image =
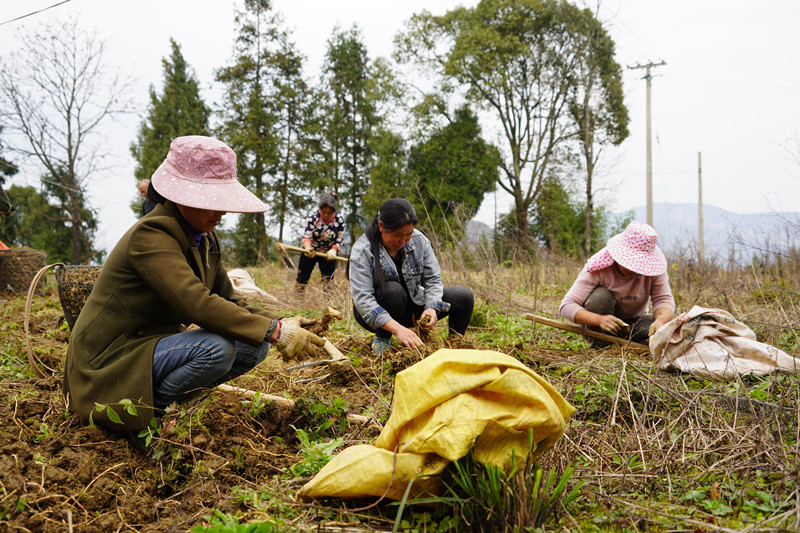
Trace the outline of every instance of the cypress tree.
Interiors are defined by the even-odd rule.
[[[180,47],[174,40],[170,39],[171,57],[162,59],[164,78],[163,93],[159,96],[151,85],[149,92],[150,100],[147,116],[141,124],[136,143],[130,145],[131,152],[137,163],[134,174],[137,182],[142,179],[149,179],[166,156],[171,142],[176,137],[187,135],[209,135],[208,123],[211,111],[201,98],[197,79],[182,55]],[[138,193],[132,208],[135,212],[139,211]]]

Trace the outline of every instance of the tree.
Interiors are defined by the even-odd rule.
[[[594,250],[592,243],[595,213],[594,200],[594,173],[604,145],[618,145],[628,137],[629,114],[623,100],[621,68],[614,58],[615,44],[603,27],[588,10],[583,10],[577,21],[576,39],[581,40],[585,52],[578,56],[576,72],[578,82],[573,87],[569,109],[577,132],[576,139],[582,159],[584,174],[585,206],[583,252],[587,257]]]
[[[486,192],[494,190],[498,177],[499,151],[482,139],[477,117],[468,107],[464,106],[456,111],[452,122],[433,134],[428,140],[411,148],[409,158],[409,173],[415,177],[419,196],[424,209],[420,211],[421,222],[426,223],[445,240],[460,234],[461,226],[450,224],[455,214],[470,219],[476,213]]]
[[[9,197],[17,208],[13,214],[0,220],[0,231],[6,244],[27,247],[46,252],[49,263],[60,262],[69,263],[72,258],[71,229],[68,216],[61,205],[61,200],[52,196],[54,191],[64,190],[47,184],[52,180],[43,180],[45,190],[38,192],[32,186],[22,187],[13,184],[8,190]],[[83,257],[101,260],[100,253],[90,248],[97,223],[94,213],[85,208],[82,217],[89,229],[82,234],[81,253]],[[51,203],[52,198],[57,203]]]
[[[382,204],[388,199],[396,197],[405,197],[411,201],[415,198],[416,190],[408,173],[407,166],[408,155],[404,145],[404,140],[400,135],[385,129],[379,129],[373,135],[371,143],[372,150],[375,155],[375,160],[370,170],[370,184],[362,199],[362,210],[366,218],[371,219],[379,210]]]
[[[372,139],[380,122],[372,95],[368,55],[360,30],[354,26],[348,32],[336,28],[327,43],[319,113],[320,151],[320,161],[317,166],[318,171],[314,184],[318,190],[331,189],[339,193],[345,213],[345,220],[353,242],[359,228],[363,227],[366,217],[362,210],[363,193],[368,189],[370,171],[374,161]]]
[[[575,84],[575,69],[579,59],[585,52],[576,33],[581,27],[574,22],[584,16],[579,9],[561,0],[483,0],[473,8],[458,7],[439,17],[423,12],[413,16],[407,24],[407,31],[396,38],[396,57],[403,62],[413,62],[428,68],[443,80],[440,84],[444,92],[463,87],[468,100],[493,113],[505,142],[502,150],[500,187],[512,195],[520,249],[528,250],[528,212],[542,186],[542,182],[558,150],[574,133],[567,121],[568,104]]]
[[[11,162],[6,159],[0,155],[0,187],[5,184],[5,179],[14,175],[18,172],[18,168]],[[0,141],[0,153],[1,155],[4,148],[4,144]],[[2,133],[3,128],[0,124],[0,133]]]
[[[278,158],[277,164],[272,172],[275,177],[275,184],[268,193],[268,200],[273,207],[272,221],[278,225],[278,239],[283,241],[285,227],[292,213],[298,213],[309,204],[307,193],[309,187],[304,174],[308,164],[309,152],[305,140],[308,134],[309,123],[312,113],[309,107],[311,90],[303,76],[304,57],[296,51],[294,43],[289,40],[288,34],[280,32],[277,40],[278,48],[271,61],[272,73],[272,85],[268,102],[276,119]]]
[[[201,98],[197,79],[183,57],[180,47],[174,40],[170,38],[171,56],[162,60],[164,82],[162,94],[158,95],[152,85],[149,90],[150,101],[146,117],[141,124],[136,142],[129,147],[137,163],[134,173],[136,180],[149,179],[167,155],[171,141],[177,137],[187,135],[209,135],[208,123],[211,111]]]
[[[548,250],[561,253],[575,259],[583,254],[583,234],[584,210],[572,201],[568,192],[559,179],[551,176],[544,180],[541,193],[537,197],[532,214],[532,230],[534,235]]]
[[[302,58],[294,52],[282,27],[282,18],[271,11],[269,0],[244,0],[244,11],[237,11],[235,18],[238,30],[232,63],[218,70],[215,77],[225,85],[226,94],[221,113],[223,121],[220,131],[222,137],[237,154],[237,169],[240,182],[262,200],[278,204],[278,220],[283,231],[282,221],[289,209],[291,187],[286,178],[280,183],[276,177],[280,173],[284,179],[292,172],[293,154],[282,151],[282,143],[291,144],[299,114],[295,104],[302,99],[298,88],[302,85],[297,79],[301,70]],[[267,216],[263,213],[248,213],[240,216],[235,239],[237,243],[236,258],[240,264],[252,264],[261,258],[268,257],[270,240],[266,234]]]
[[[104,153],[105,140],[100,134],[100,126],[108,119],[128,109],[128,102],[124,97],[125,85],[115,76],[107,76],[104,64],[104,43],[93,33],[84,32],[74,20],[55,27],[46,24],[21,37],[19,49],[5,59],[0,77],[0,104],[5,111],[0,117],[8,131],[21,135],[25,146],[16,146],[17,151],[35,158],[63,199],[63,204],[71,230],[71,262],[78,264],[86,261],[84,238],[91,235],[91,221],[85,219],[86,210],[85,193]]]

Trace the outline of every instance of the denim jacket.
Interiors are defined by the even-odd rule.
[[[403,248],[405,252],[401,270],[411,299],[415,304],[440,311],[449,311],[450,304],[442,301],[443,287],[439,263],[434,254],[430,241],[419,231],[415,229],[411,238]],[[369,326],[376,330],[392,319],[388,312],[378,304],[375,295],[375,284],[373,279],[374,259],[369,239],[363,234],[353,246],[350,256],[349,272],[351,293],[355,308]],[[400,276],[393,260],[383,246],[379,246],[379,258],[385,280],[400,281]]]

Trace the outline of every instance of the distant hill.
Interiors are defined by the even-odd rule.
[[[757,257],[776,252],[784,252],[792,248],[800,248],[800,213],[794,212],[747,214],[738,214],[713,206],[705,205],[703,214],[705,250],[705,260],[748,262]],[[660,203],[653,205],[653,224],[659,235],[659,243],[666,255],[678,258],[693,259],[697,257],[698,243],[698,205],[688,203]],[[633,209],[636,220],[646,221],[646,207]]]
[[[739,214],[706,204],[704,211],[705,260],[724,264],[733,261],[738,264],[750,262],[753,258],[768,256],[776,252],[785,252],[790,249],[800,249],[800,212],[781,212],[750,214]],[[698,256],[698,205],[689,203],[659,203],[653,205],[654,225],[659,235],[659,244],[670,261],[696,260]],[[472,219],[466,226],[468,239],[474,241],[483,236],[492,239],[492,227]],[[634,220],[646,221],[646,207],[633,208]],[[616,213],[617,218],[625,217],[628,213]]]

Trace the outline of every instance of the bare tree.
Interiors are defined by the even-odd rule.
[[[116,114],[127,110],[130,102],[123,96],[127,84],[117,75],[108,75],[104,64],[105,44],[96,33],[86,31],[79,26],[77,18],[53,25],[37,26],[35,30],[19,35],[19,48],[3,58],[0,73],[0,122],[8,133],[21,136],[21,143],[13,147],[17,152],[34,157],[44,168],[43,179],[48,180],[50,186],[63,192],[58,197],[67,222],[72,226],[72,261],[77,264],[87,261],[91,246],[82,236],[87,228],[87,214],[91,213],[85,194],[89,181],[97,171],[99,162],[107,153],[103,151],[107,144],[101,136],[100,125]]]

